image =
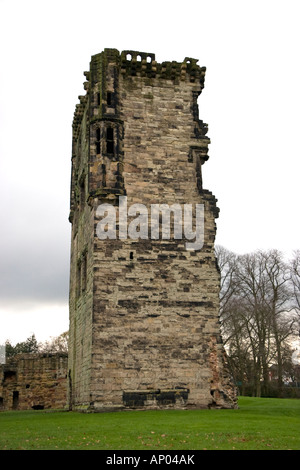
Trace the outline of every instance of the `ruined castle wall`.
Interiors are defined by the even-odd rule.
[[[0,409],[5,410],[51,409],[62,409],[66,406],[67,388],[67,365],[68,359],[66,354],[21,354],[10,360],[7,364],[1,365],[0,372]]]
[[[71,312],[69,326],[69,362],[68,373],[68,401],[70,407],[72,403],[80,402],[82,408],[90,403],[90,378],[92,346],[93,302],[93,278],[94,274],[93,253],[94,235],[93,231],[94,217],[93,211],[86,203],[88,195],[88,168],[89,146],[88,111],[89,107],[87,103],[77,135],[73,142],[72,158],[73,166],[72,182],[78,181],[77,185],[72,185],[71,190],[74,206],[78,206],[79,210],[72,212],[72,245],[70,265],[70,283],[69,306]]]

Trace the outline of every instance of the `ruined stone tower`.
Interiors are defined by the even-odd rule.
[[[199,119],[197,99],[204,85],[205,68],[199,67],[195,59],[187,58],[182,62],[157,63],[154,54],[106,49],[91,58],[90,70],[84,73],[86,95],[81,97],[74,114],[73,133],[70,223],[72,223],[70,293],[69,389],[68,398],[70,409],[98,411],[131,408],[168,408],[235,407],[235,396],[226,367],[219,323],[219,274],[214,254],[215,222],[218,212],[214,196],[202,186],[201,167],[208,158],[207,126]],[[126,199],[128,208],[140,203],[149,209],[153,204],[202,205],[204,209],[204,242],[201,249],[186,249],[186,238],[164,237],[162,233],[154,239],[150,235],[134,239],[121,234],[119,201]],[[97,208],[105,203],[116,209],[116,238],[100,239],[97,229],[103,216]],[[128,225],[132,218],[128,212]]]

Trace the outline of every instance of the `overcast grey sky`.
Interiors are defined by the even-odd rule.
[[[24,340],[33,332],[41,342],[68,329],[68,297],[70,226],[68,222],[72,125],[73,114],[79,95],[83,93],[84,71],[88,69],[91,56],[107,48],[128,49],[155,53],[158,61],[172,60],[181,61],[187,56],[199,59],[199,65],[207,67],[205,87],[199,99],[199,117],[209,125],[210,157],[203,170],[204,187],[216,195],[221,212],[218,220],[217,243],[239,253],[261,249],[276,248],[290,256],[293,250],[299,248],[299,144],[300,74],[299,51],[299,0],[230,0],[142,1],[50,0],[0,0],[0,64],[0,202],[1,218],[0,271],[0,343],[8,339],[14,342]]]

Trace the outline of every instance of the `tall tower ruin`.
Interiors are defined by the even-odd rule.
[[[70,221],[72,225],[70,283],[69,399],[70,409],[97,411],[137,408],[195,408],[218,407],[232,408],[236,406],[235,393],[227,370],[219,323],[219,300],[220,278],[214,252],[214,244],[218,211],[215,197],[202,186],[202,166],[208,159],[207,125],[199,119],[197,100],[204,86],[205,68],[198,66],[195,59],[187,58],[182,62],[156,62],[154,54],[110,49],[92,56],[84,87],[87,93],[80,97],[74,114],[73,129]],[[150,234],[150,208],[157,204],[202,206],[204,210],[202,249],[186,249],[187,237],[164,236],[161,229],[157,238]],[[124,216],[127,228],[132,220],[134,204],[141,204],[148,208],[149,231],[135,238],[124,232]],[[98,228],[105,213],[98,208],[110,206],[115,210],[115,237],[100,238]]]

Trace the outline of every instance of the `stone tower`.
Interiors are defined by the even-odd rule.
[[[192,408],[221,407],[232,408],[236,406],[235,393],[226,368],[224,347],[221,340],[219,320],[219,299],[220,279],[214,252],[215,222],[218,212],[214,196],[202,186],[201,167],[208,158],[207,126],[199,119],[197,99],[204,86],[205,68],[198,66],[195,59],[187,58],[182,62],[156,63],[155,54],[109,49],[91,57],[90,70],[84,73],[86,94],[80,97],[74,114],[73,132],[70,221],[72,225],[70,287],[69,407],[75,410],[114,410],[132,408]],[[188,249],[185,231],[181,238],[164,235],[163,213],[161,213],[158,236],[150,232],[150,208],[159,204],[204,208],[202,249]],[[128,236],[127,228],[134,220],[135,203],[148,208],[149,232],[141,231],[136,238]],[[98,208],[109,207],[116,211],[115,237],[100,238],[98,228],[105,213]],[[175,212],[170,211],[172,216],[175,228]],[[193,211],[193,224],[197,217]]]

